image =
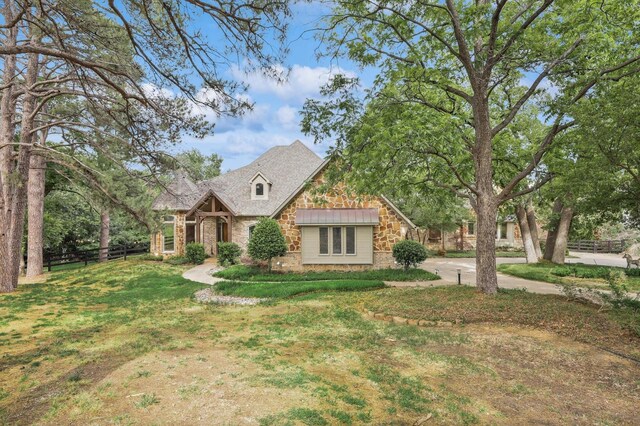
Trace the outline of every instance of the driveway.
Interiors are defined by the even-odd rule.
[[[387,284],[395,286],[423,286],[446,285],[455,285],[457,281],[458,269],[461,276],[461,284],[475,286],[476,270],[474,258],[429,258],[421,267],[432,272],[435,272],[444,279],[440,281],[417,283],[407,283],[395,282]],[[515,289],[525,289],[533,293],[550,294],[561,294],[560,290],[556,285],[537,281],[528,280],[507,275],[498,272],[498,284],[500,288]],[[610,266],[626,267],[626,261],[619,254],[598,254],[575,252],[570,252],[571,256],[576,257],[566,259],[566,263],[580,263]],[[525,263],[525,258],[496,258],[497,264],[508,263]]]
[[[579,252],[570,252],[571,255],[579,258],[570,258],[566,260],[566,263],[582,263],[592,265],[611,266],[622,267],[626,268],[627,264],[626,260],[622,258],[622,254],[616,254],[602,253],[598,254]]]

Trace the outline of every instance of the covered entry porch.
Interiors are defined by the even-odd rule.
[[[185,243],[195,242],[203,244],[207,254],[212,255],[217,255],[217,243],[222,241],[227,242],[232,241],[233,235],[232,235],[234,215],[230,209],[216,197],[214,193],[209,192],[186,214],[185,227]]]

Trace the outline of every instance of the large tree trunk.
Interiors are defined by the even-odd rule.
[[[8,175],[12,172],[13,158],[13,140],[15,132],[14,124],[17,100],[14,96],[14,88],[17,58],[13,55],[8,55],[3,58],[4,63],[2,83],[4,88],[0,102],[0,257],[2,264],[0,271],[0,292],[8,292],[13,290],[13,283],[11,279],[8,260],[11,254],[9,245],[10,235],[9,223],[10,219],[10,189]],[[5,43],[7,47],[15,46],[17,39],[17,27],[5,29]],[[13,11],[13,2],[5,1],[3,9],[4,23],[12,22],[14,16]]]
[[[14,96],[14,88],[16,73],[16,67],[17,59],[15,55],[8,55],[3,58],[4,63],[2,84],[4,88],[0,102],[0,194],[3,198],[5,208],[8,208],[9,186],[9,179],[6,177],[12,172],[12,162],[13,148],[12,144],[15,133],[15,124],[14,126],[17,99]],[[7,47],[15,46],[17,41],[17,26],[5,30],[6,37],[5,42]],[[12,1],[6,1],[3,8],[4,22],[7,23],[12,21],[14,17]]]
[[[564,207],[561,213],[560,222],[558,223],[552,259],[552,262],[558,264],[564,264],[569,232],[571,223],[573,216],[573,208],[569,207]]]
[[[45,177],[46,161],[42,156],[35,154],[31,156],[30,163],[28,187],[28,205],[27,209],[28,215],[27,263],[26,276],[30,277],[42,274],[43,268],[43,259],[44,237],[43,232],[44,210],[45,186]]]
[[[473,107],[475,127],[474,165],[476,181],[476,189],[477,193],[474,205],[477,217],[478,226],[476,244],[476,286],[487,294],[496,294],[498,288],[496,262],[496,243],[495,237],[498,207],[497,197],[494,192],[492,156],[492,130],[487,97],[483,95],[487,91],[484,85],[474,89]]]
[[[535,251],[536,255],[537,261],[543,257],[539,239],[537,221],[536,219],[534,207],[531,201],[528,201],[526,208],[526,212],[527,220],[531,237]]]
[[[110,217],[108,208],[103,208],[101,212],[100,243],[99,258],[99,262],[103,262],[108,260],[108,250],[110,238]]]
[[[24,233],[24,224],[27,201],[27,187],[31,149],[35,138],[32,133],[34,126],[36,99],[30,90],[37,81],[39,55],[33,53],[28,55],[28,61],[24,80],[25,90],[22,103],[22,118],[20,132],[20,142],[15,171],[16,181],[10,183],[10,190],[9,201],[5,207],[6,213],[0,241],[0,245],[5,245],[6,256],[3,260],[4,266],[0,271],[0,291],[13,291],[17,287],[19,274],[22,238]]]
[[[477,225],[476,248],[476,286],[484,292],[488,294],[496,294],[498,286],[497,281],[496,258],[495,254],[496,250],[495,235],[496,231],[497,211],[497,207],[493,200],[484,200],[484,197],[478,197],[477,206]]]
[[[552,214],[552,219],[548,230],[543,259],[548,261],[552,260],[554,251],[559,221],[559,218],[562,212],[563,208],[563,204],[560,198],[556,198],[553,205]]]
[[[519,226],[527,263],[537,263],[538,259],[535,249],[530,229],[526,211],[524,207],[519,204],[516,208],[516,215],[518,222]]]

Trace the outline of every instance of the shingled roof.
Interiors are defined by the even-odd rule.
[[[296,140],[291,145],[273,147],[248,165],[226,173],[212,179],[193,184],[182,176],[179,182],[175,182],[168,188],[177,194],[172,185],[176,184],[185,189],[179,197],[174,197],[164,192],[153,204],[153,209],[190,210],[200,200],[210,192],[214,194],[237,216],[269,216],[317,170],[323,160],[301,142]],[[263,177],[272,183],[269,192],[268,200],[252,200],[250,181],[257,173],[261,173]]]
[[[173,180],[167,187],[154,201],[152,208],[155,210],[189,210],[198,200],[200,196],[197,185],[190,180],[184,172],[178,171],[175,175]]]

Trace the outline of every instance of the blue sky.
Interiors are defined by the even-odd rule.
[[[216,153],[223,158],[222,171],[237,168],[250,162],[272,146],[289,144],[298,138],[322,157],[328,146],[314,145],[312,139],[303,135],[300,130],[300,111],[306,98],[319,98],[319,89],[334,73],[345,73],[360,76],[365,84],[372,79],[371,71],[364,72],[354,64],[345,59],[333,60],[326,58],[317,59],[316,52],[320,44],[314,37],[314,31],[319,25],[323,9],[318,3],[311,2],[294,5],[293,10],[294,14],[288,37],[290,53],[282,65],[283,69],[290,71],[288,81],[282,84],[256,73],[247,76],[241,69],[241,63],[225,71],[227,76],[242,80],[249,84],[249,89],[245,94],[254,104],[254,109],[241,117],[231,118],[227,117],[217,118],[212,113],[206,116],[217,123],[213,134],[203,139],[185,138],[184,143],[179,146],[179,150],[195,148],[205,154]]]

